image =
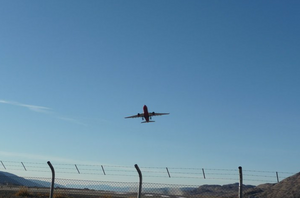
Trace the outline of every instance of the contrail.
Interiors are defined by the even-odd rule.
[[[12,105],[17,106],[28,108],[29,110],[37,112],[46,113],[50,110],[50,108],[41,106],[31,105],[21,103],[17,102],[4,100],[0,100],[0,103]]]
[[[87,126],[87,125],[75,119],[67,117],[63,117],[58,115],[55,115],[55,113],[50,111],[51,109],[47,107],[34,105],[31,105],[17,102],[5,100],[0,100],[0,103],[5,104],[11,105],[15,106],[24,107],[32,111],[38,112],[41,113],[52,113],[53,116],[58,118],[58,119],[62,120],[76,124]]]

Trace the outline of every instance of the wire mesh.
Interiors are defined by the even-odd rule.
[[[54,198],[75,198],[80,197],[93,198],[97,197],[100,198],[133,198],[137,197],[138,187],[138,182],[116,182],[104,181],[82,180],[66,179],[56,178],[55,181]],[[164,184],[160,183],[143,183],[141,198],[146,198],[237,198],[239,185],[238,184],[218,185],[204,185],[200,186],[194,185]],[[6,183],[0,180],[0,197],[4,197],[5,193],[11,197],[18,195],[18,196],[35,197],[49,197],[51,178],[32,178],[10,177],[11,181]],[[244,186],[243,196],[247,198],[260,198],[279,197],[271,195],[282,195],[282,197],[300,197],[295,194],[297,189],[286,189],[275,185],[277,184],[267,184],[264,186]],[[267,192],[267,189],[272,189],[272,192]]]
[[[238,169],[187,168],[160,167],[140,167],[144,178],[147,182],[143,182],[142,193],[142,198],[211,198],[209,197],[231,198],[238,197],[239,183],[238,185],[239,177]],[[73,197],[130,198],[137,197],[138,187],[138,174],[133,166],[92,165],[78,164],[54,164],[55,172],[59,173],[55,181],[54,197],[66,197],[70,198]],[[49,166],[45,163],[24,162],[0,161],[0,197],[11,197],[22,194],[22,193],[28,197],[49,197],[51,179]],[[243,185],[243,191],[244,197],[251,198],[269,198],[275,192],[283,197],[287,197],[286,195],[297,197],[296,190],[291,187],[283,187],[276,183],[294,174],[291,172],[284,172],[249,170],[243,170],[243,177],[244,183],[258,183],[263,185]],[[178,183],[174,184],[167,183],[165,179],[171,182],[177,179],[180,181],[189,181],[194,179],[196,184],[185,183],[184,185]],[[28,173],[27,176],[17,176],[10,172]],[[136,182],[129,181],[121,182],[125,178],[131,178]],[[28,175],[48,175],[44,177],[32,177]],[[114,181],[106,180],[109,176],[114,176]],[[148,178],[154,178],[153,182],[148,182]],[[78,179],[79,176],[88,179]],[[213,184],[207,185],[211,180]]]
[[[185,168],[163,167],[140,167],[144,178],[155,178],[150,181],[159,180],[164,178],[181,179],[191,180],[192,179],[204,181],[213,180],[218,181],[222,180],[230,182],[234,181],[238,181],[239,176],[238,169],[223,169],[201,168]],[[54,164],[52,165],[54,166],[56,175],[80,175],[87,178],[94,176],[99,178],[104,176],[127,177],[137,177],[137,173],[134,166],[124,166],[104,165],[96,164],[98,165],[76,164]],[[253,183],[257,184],[265,182],[266,183],[275,183],[284,179],[289,176],[296,174],[291,172],[262,171],[256,170],[243,170],[243,178],[246,183]],[[35,176],[44,175],[43,173],[50,173],[49,167],[46,163],[24,162],[4,161],[0,161],[0,170],[14,172],[14,171],[31,173]]]

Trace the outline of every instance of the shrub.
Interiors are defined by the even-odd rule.
[[[56,198],[68,198],[70,197],[64,194],[58,193],[56,193],[56,195],[55,193],[53,197]]]
[[[107,194],[106,195],[105,194],[103,198],[112,198],[112,195],[108,194],[110,195]]]
[[[23,186],[23,188],[22,186],[16,194],[16,196],[22,196],[26,197],[31,195],[29,192],[28,188]]]

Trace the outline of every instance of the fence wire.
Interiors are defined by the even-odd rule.
[[[154,178],[156,182],[144,182],[142,190],[142,198],[210,198],[214,197],[223,198],[237,198],[239,187],[239,174],[238,169],[221,169],[199,168],[153,167],[140,167],[144,178]],[[137,181],[137,173],[133,166],[92,165],[80,164],[53,164],[56,173],[63,173],[64,177],[59,177],[55,178],[55,183],[54,198],[98,197],[105,198],[132,198],[137,197],[138,187],[138,182],[114,182],[120,181],[123,176],[133,177]],[[51,172],[47,163],[24,162],[4,161],[0,161],[0,198],[19,196],[34,197],[49,197],[51,178],[49,178]],[[288,197],[285,195],[292,195],[289,197],[300,197],[296,195],[296,190],[291,187],[287,189],[278,186],[276,183],[296,173],[290,172],[264,171],[255,170],[243,170],[243,183],[249,183],[253,182],[263,184],[258,186],[248,185],[243,185],[243,196],[249,198],[271,198],[275,192],[282,197]],[[165,178],[176,179],[199,180],[200,178],[202,182],[196,182],[198,185],[167,184],[163,182]],[[19,171],[29,173],[29,175],[49,175],[46,177],[21,177],[10,173],[15,171]],[[216,185],[202,185],[210,180],[218,182],[223,181],[230,184]],[[89,179],[66,178],[74,175],[78,175]],[[116,181],[111,181],[105,180],[109,176],[115,176]],[[266,191],[272,188],[272,193]]]
[[[133,198],[137,197],[138,187],[138,182],[116,182],[104,181],[80,180],[56,178],[55,181],[54,197],[57,198],[101,198]],[[143,183],[141,198],[146,198],[238,198],[238,184],[218,185],[205,185],[201,186],[193,185],[187,185],[152,183]],[[16,196],[23,197],[49,197],[51,178],[21,177],[16,177],[16,176],[4,178],[0,178],[0,197],[12,197]],[[257,187],[253,186],[244,186],[243,197],[248,198],[266,198],[273,197],[268,194],[264,193],[264,189],[269,188],[273,188],[273,194],[282,195],[281,197],[289,197],[286,195],[294,193],[296,189],[283,189],[273,184],[266,184],[270,186]],[[300,197],[295,195],[294,197]]]
[[[210,180],[222,180],[230,182],[231,181],[238,181],[238,169],[223,169],[201,168],[187,168],[165,167],[140,167],[144,178],[153,178],[159,180],[162,178],[187,179]],[[81,175],[94,176],[104,176],[127,177],[137,177],[137,173],[133,166],[125,166],[103,165],[72,164],[53,164],[56,173],[68,175],[69,174],[75,175],[77,174]],[[252,183],[274,183],[278,182],[296,173],[288,172],[267,171],[253,170],[243,170],[243,177],[245,182]],[[9,171],[19,171],[32,172],[36,173],[35,176],[39,173],[49,173],[50,171],[49,166],[45,163],[26,162],[4,161],[0,161],[0,170]]]

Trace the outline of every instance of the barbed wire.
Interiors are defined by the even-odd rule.
[[[143,173],[143,177],[171,178],[197,179],[220,180],[237,180],[238,176],[238,169],[227,169],[205,168],[194,168],[172,167],[140,167]],[[55,164],[55,171],[58,173],[70,174],[93,175],[127,176],[132,177],[137,177],[136,171],[134,167],[118,165],[84,164]],[[0,161],[0,169],[8,171],[10,170],[21,171],[25,171],[44,172],[42,173],[50,172],[49,166],[45,163],[35,162],[27,162],[5,161]],[[260,170],[243,170],[244,174],[244,181],[255,181],[274,182],[278,181],[278,174],[283,178],[287,177],[286,175],[290,176],[296,173],[291,172],[283,172]],[[273,177],[274,181],[270,179]],[[266,178],[271,180],[265,180]]]

